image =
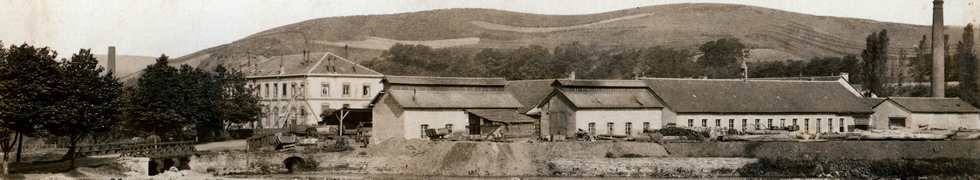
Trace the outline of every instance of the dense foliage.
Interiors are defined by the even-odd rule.
[[[230,125],[257,121],[261,114],[261,108],[258,102],[258,98],[252,89],[247,88],[243,72],[230,72],[223,67],[217,66],[213,72],[183,64],[179,69],[168,65],[168,56],[160,56],[155,64],[148,66],[134,88],[129,100],[128,110],[133,122],[128,125],[135,129],[175,140],[180,140],[194,136],[200,141],[211,141],[223,139],[222,131]],[[194,129],[194,135],[187,134],[189,129]]]
[[[361,63],[384,74],[399,75],[434,76],[490,77],[503,77],[510,80],[557,78],[564,78],[573,73],[580,79],[630,79],[638,76],[645,77],[681,78],[703,76],[711,78],[739,78],[742,72],[740,65],[747,47],[734,38],[710,41],[699,47],[700,53],[679,49],[667,48],[659,46],[641,48],[627,47],[602,47],[576,42],[560,44],[551,50],[541,46],[531,45],[512,50],[487,48],[477,51],[450,48],[436,49],[422,45],[395,44],[379,58]],[[859,76],[859,61],[854,55],[843,57],[831,57],[815,58],[809,62],[794,60],[782,61],[748,62],[750,77],[774,77],[825,76],[845,72]]]

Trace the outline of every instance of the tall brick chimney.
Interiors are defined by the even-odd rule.
[[[934,0],[933,24],[932,29],[932,52],[933,66],[931,78],[932,80],[931,84],[933,97],[945,97],[944,60],[945,56],[944,49],[945,51],[944,34],[945,36],[943,17],[943,0]]]
[[[115,47],[113,46],[109,46],[108,48],[107,61],[107,65],[108,71],[112,71],[114,74],[115,75],[119,73],[116,70],[116,60]]]

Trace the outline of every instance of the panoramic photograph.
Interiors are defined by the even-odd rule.
[[[980,179],[980,50],[979,39],[980,2],[971,0],[639,0],[611,1],[587,0],[373,0],[359,1],[317,0],[175,1],[51,0],[29,1],[0,0],[0,103],[0,179],[230,179],[676,179]]]

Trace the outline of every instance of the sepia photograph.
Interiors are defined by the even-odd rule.
[[[0,155],[0,179],[56,180],[189,179],[263,180],[268,179],[618,179],[980,179],[980,50],[979,39],[980,1],[970,0],[528,0],[290,0],[121,1],[117,0],[0,0]]]

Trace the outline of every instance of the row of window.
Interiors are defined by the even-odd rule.
[[[764,124],[760,119],[754,119],[754,124],[761,128],[770,127],[788,127],[786,124],[786,118],[781,118],[779,121],[779,125],[774,124],[774,119],[767,119]],[[835,124],[834,118],[826,118],[827,126],[831,131],[836,128],[838,132],[846,132],[845,118],[839,118],[836,125]],[[815,118],[815,122],[814,124],[816,132],[822,131],[821,123],[823,119],[821,118]],[[811,123],[810,122],[811,118],[803,118],[803,130],[809,131]],[[748,119],[741,119],[741,129],[744,131],[750,123]],[[727,127],[732,129],[736,128],[735,124],[736,120],[734,119],[728,119],[727,124]],[[713,127],[726,127],[726,126],[722,126],[722,119],[715,119]],[[708,119],[701,119],[700,127],[709,127]],[[792,118],[790,126],[798,126],[799,118]],[[687,127],[695,127],[695,119],[688,119]]]
[[[626,122],[625,125],[624,130],[623,132],[627,135],[633,135],[633,123],[631,122]],[[615,134],[615,123],[611,122],[607,122],[609,123],[606,123],[607,127],[607,134],[611,134],[609,135]],[[589,123],[588,124],[588,133],[592,134],[593,135],[597,134],[596,131],[596,123],[592,122],[591,122]],[[641,134],[643,129],[649,129],[650,127],[650,122],[643,122],[642,125]]]
[[[266,109],[264,109],[265,113],[267,116],[261,125],[265,126],[269,126],[274,125],[276,120],[278,120],[280,115],[284,113],[290,113],[288,112],[280,112],[280,110],[286,110],[285,109],[285,107],[281,109],[278,107],[270,107]],[[293,107],[289,110],[294,113],[299,117],[294,116],[288,117],[291,118],[304,118],[308,115],[305,108],[299,108]]]
[[[255,92],[259,94],[262,97],[287,97],[290,95],[295,95],[295,93],[301,93],[305,92],[305,83],[302,82],[298,83],[267,83],[256,85],[249,84],[248,87],[256,90]],[[348,82],[344,82],[342,85],[342,96],[347,97],[351,96],[352,91],[351,88],[351,84]],[[330,97],[330,83],[321,83],[321,97]],[[362,91],[361,96],[366,97],[370,95],[371,89],[371,85],[368,83],[364,83],[362,87]]]

